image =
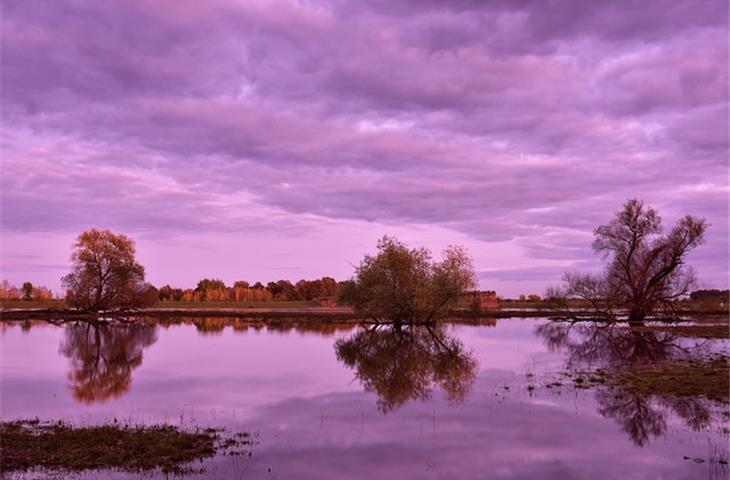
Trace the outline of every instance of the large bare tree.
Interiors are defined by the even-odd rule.
[[[150,300],[144,292],[151,287],[144,283],[144,267],[135,260],[135,244],[129,237],[106,230],[93,229],[79,234],[71,256],[72,271],[61,279],[66,291],[66,302],[75,307],[95,311],[112,308],[140,306]]]
[[[689,294],[695,282],[694,270],[685,263],[687,254],[702,243],[708,223],[703,219],[688,215],[679,220],[669,232],[663,234],[662,221],[657,211],[644,205],[641,201],[634,199],[628,201],[609,223],[598,227],[594,232],[593,249],[607,261],[605,271],[598,275],[566,274],[566,288],[549,293],[551,297],[578,298],[589,303],[598,315],[614,319],[627,313],[629,322],[638,323],[651,315],[676,316],[676,300]]]

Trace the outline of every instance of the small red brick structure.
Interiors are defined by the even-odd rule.
[[[496,311],[501,309],[500,303],[495,291],[472,291],[463,293],[460,297],[459,302],[460,305],[475,311]]]
[[[333,296],[327,296],[323,297],[317,297],[315,300],[318,302],[319,306],[329,308],[333,308],[337,307],[337,297]]]

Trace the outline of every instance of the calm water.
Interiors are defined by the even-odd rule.
[[[3,420],[36,417],[88,425],[113,421],[140,423],[167,422],[185,426],[221,426],[253,432],[257,440],[249,456],[221,456],[202,462],[206,472],[192,478],[428,478],[567,479],[576,478],[673,479],[728,478],[728,468],[716,461],[728,458],[727,406],[700,399],[680,400],[638,396],[614,387],[575,388],[572,380],[563,375],[566,369],[619,368],[628,360],[659,359],[727,349],[727,341],[691,342],[664,334],[634,335],[624,329],[608,332],[574,329],[568,332],[545,320],[499,319],[493,326],[450,326],[438,331],[370,331],[344,326],[323,329],[271,328],[234,319],[188,319],[164,325],[156,323],[94,327],[84,323],[57,326],[38,321],[3,325],[0,384]],[[130,478],[129,473],[95,472],[82,478]]]

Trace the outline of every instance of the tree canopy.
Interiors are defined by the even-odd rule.
[[[410,248],[396,239],[386,236],[378,241],[376,255],[367,255],[356,269],[354,278],[342,290],[341,301],[352,304],[359,315],[380,321],[391,321],[395,323],[431,323],[456,303],[460,294],[476,287],[476,278],[471,259],[463,247],[451,246],[444,250],[442,261],[433,261],[430,251],[424,248]]]
[[[144,267],[135,260],[135,244],[129,237],[106,230],[93,229],[78,235],[71,257],[72,271],[61,279],[67,291],[66,302],[75,307],[95,311],[112,308],[143,306],[146,302],[155,300],[148,292],[151,287],[144,283]]]

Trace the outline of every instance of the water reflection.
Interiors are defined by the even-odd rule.
[[[649,394],[640,392],[629,383],[611,383],[610,378],[620,374],[637,373],[642,366],[655,366],[678,360],[689,361],[706,355],[710,350],[707,342],[688,342],[670,331],[654,331],[645,327],[629,327],[620,324],[592,323],[578,324],[552,322],[537,326],[536,331],[544,340],[549,349],[567,351],[566,367],[569,372],[607,372],[610,381],[603,380],[596,387],[595,396],[599,413],[604,417],[613,419],[629,436],[636,445],[643,446],[653,437],[660,437],[667,432],[667,413],[671,411],[683,420],[688,427],[696,431],[708,426],[711,421],[713,402],[701,396],[675,396],[658,393]]]
[[[434,384],[440,386],[451,403],[458,403],[464,400],[471,390],[478,368],[478,363],[471,353],[465,351],[462,343],[457,339],[448,335],[445,328],[413,326],[401,328],[378,328],[361,330],[348,339],[340,339],[335,344],[337,358],[347,366],[354,369],[365,390],[375,392],[378,396],[378,407],[386,413],[412,399],[423,400],[429,398]]]
[[[605,367],[613,369],[678,358],[691,358],[707,352],[707,344],[683,342],[678,335],[670,331],[654,331],[644,327],[630,327],[617,323],[607,323],[587,322],[578,324],[566,322],[550,322],[536,327],[537,334],[542,337],[550,350],[563,350],[568,352],[567,368]]]
[[[200,316],[193,317],[185,316],[167,316],[153,320],[165,329],[172,326],[191,325],[202,335],[219,335],[228,327],[237,332],[258,331],[265,330],[270,332],[285,333],[293,332],[302,333],[311,333],[323,336],[331,336],[341,331],[348,331],[357,327],[357,322],[351,319],[335,319],[311,317],[310,318],[290,317],[267,318],[263,317],[234,317]]]
[[[68,375],[72,383],[72,391],[75,398],[84,403],[103,402],[111,398],[123,395],[131,385],[132,372],[142,364],[144,348],[148,347],[157,341],[155,327],[145,323],[118,324],[87,322],[74,322],[66,326],[64,339],[59,351],[71,360],[71,370]]]

